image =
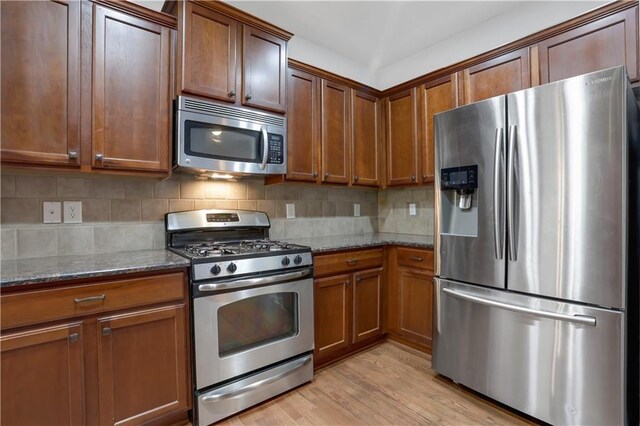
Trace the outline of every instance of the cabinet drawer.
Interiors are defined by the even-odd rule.
[[[407,248],[397,248],[397,259],[398,265],[407,266],[409,267],[433,271],[434,267],[433,255],[433,251]]]
[[[183,272],[164,275],[104,282],[95,284],[66,287],[48,290],[33,291],[2,296],[0,300],[1,312],[0,316],[3,329],[90,314],[180,299],[184,298],[184,290]]]
[[[322,255],[314,257],[314,268],[316,277],[377,267],[382,266],[383,260],[383,249],[374,249],[348,252],[326,255]]]

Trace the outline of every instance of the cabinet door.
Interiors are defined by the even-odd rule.
[[[453,74],[426,84],[419,89],[422,91],[421,102],[421,111],[420,115],[422,123],[421,148],[421,160],[422,172],[421,177],[422,183],[429,183],[434,182],[434,173],[435,168],[434,159],[434,148],[435,142],[434,137],[433,118],[435,114],[457,107],[457,92],[458,88],[457,75]]]
[[[531,87],[529,57],[529,48],[527,47],[516,51],[512,52],[474,66],[467,69],[462,72],[464,85],[464,105],[490,98]]]
[[[638,7],[636,1],[636,7],[621,11],[615,14],[569,31],[538,43],[539,54],[540,80],[543,84],[619,65],[626,65],[629,77],[633,82],[638,81],[638,49],[639,45],[638,22]]]
[[[98,356],[100,419],[100,424],[138,424],[148,422],[158,417],[189,409],[188,362],[184,304],[97,319],[98,343]]]
[[[416,89],[414,88],[389,97],[387,104],[387,173],[389,186],[412,184],[417,183],[418,165],[417,116]]]
[[[45,328],[5,335],[0,339],[1,355],[1,403],[2,407],[0,422],[5,425],[80,425],[85,423],[84,414],[84,380],[82,327],[77,323],[55,327]]]
[[[287,180],[316,182],[318,174],[319,136],[319,78],[308,73],[291,68],[288,69],[287,100]]]
[[[2,148],[1,155],[3,163],[17,163],[72,166],[79,166],[80,56],[80,2],[26,1],[1,1],[0,5],[1,49],[2,72],[0,77],[2,96],[0,111]]]
[[[333,183],[349,183],[350,145],[350,88],[322,79],[322,105],[321,112],[322,132],[321,155],[322,165],[322,182]]]
[[[379,186],[378,161],[379,163],[378,124],[379,117],[378,108],[378,99],[365,93],[354,91],[352,93],[352,116],[353,120],[352,131],[352,151],[351,149],[352,178],[351,183],[354,185],[375,186]]]
[[[286,105],[286,42],[265,32],[243,24],[243,94],[242,103],[246,105],[285,113]]]
[[[94,21],[93,135],[92,142],[93,155],[92,166],[96,168],[140,170],[144,171],[169,172],[171,98],[169,81],[170,65],[170,29],[99,6],[95,6]]]
[[[398,306],[398,333],[412,340],[417,343],[431,347],[432,337],[432,323],[433,289],[432,276],[421,271],[402,267],[399,267],[397,276]]]
[[[183,49],[181,65],[181,91],[190,93],[228,102],[236,102],[237,43],[238,25],[234,20],[202,6],[189,2],[179,2],[179,7],[183,7],[184,11],[179,15],[184,17],[179,23],[180,33]]]
[[[351,293],[350,289],[351,283],[350,274],[314,280],[314,310],[315,356],[320,359],[325,358],[336,352],[348,347],[350,343],[350,334],[349,330],[351,321]]]
[[[353,297],[353,344],[382,334],[382,296],[383,270],[380,268],[373,270],[365,271],[354,274]]]

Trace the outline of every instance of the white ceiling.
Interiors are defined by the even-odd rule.
[[[500,14],[517,5],[514,1],[333,1],[259,1],[230,0],[230,4],[287,30],[302,38],[341,54],[374,72],[387,65],[414,54],[440,41]]]

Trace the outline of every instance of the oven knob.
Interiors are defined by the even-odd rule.
[[[282,260],[281,262],[283,266],[288,266],[290,263],[290,258],[287,256],[285,256]]]
[[[294,258],[294,262],[297,266],[298,265],[302,262],[302,257],[300,255],[296,255],[296,257]]]
[[[227,267],[227,271],[231,273],[234,273],[237,269],[237,267],[235,263],[230,263]]]
[[[210,272],[214,275],[218,275],[221,271],[221,270],[220,266],[216,264],[217,265],[212,266],[212,269],[211,267]]]

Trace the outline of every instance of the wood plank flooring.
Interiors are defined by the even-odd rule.
[[[522,425],[533,424],[528,420],[493,404],[470,391],[438,375],[430,369],[431,357],[394,342],[389,341],[316,372],[313,382],[230,418],[220,424],[227,425],[421,425],[427,424],[450,425]]]

